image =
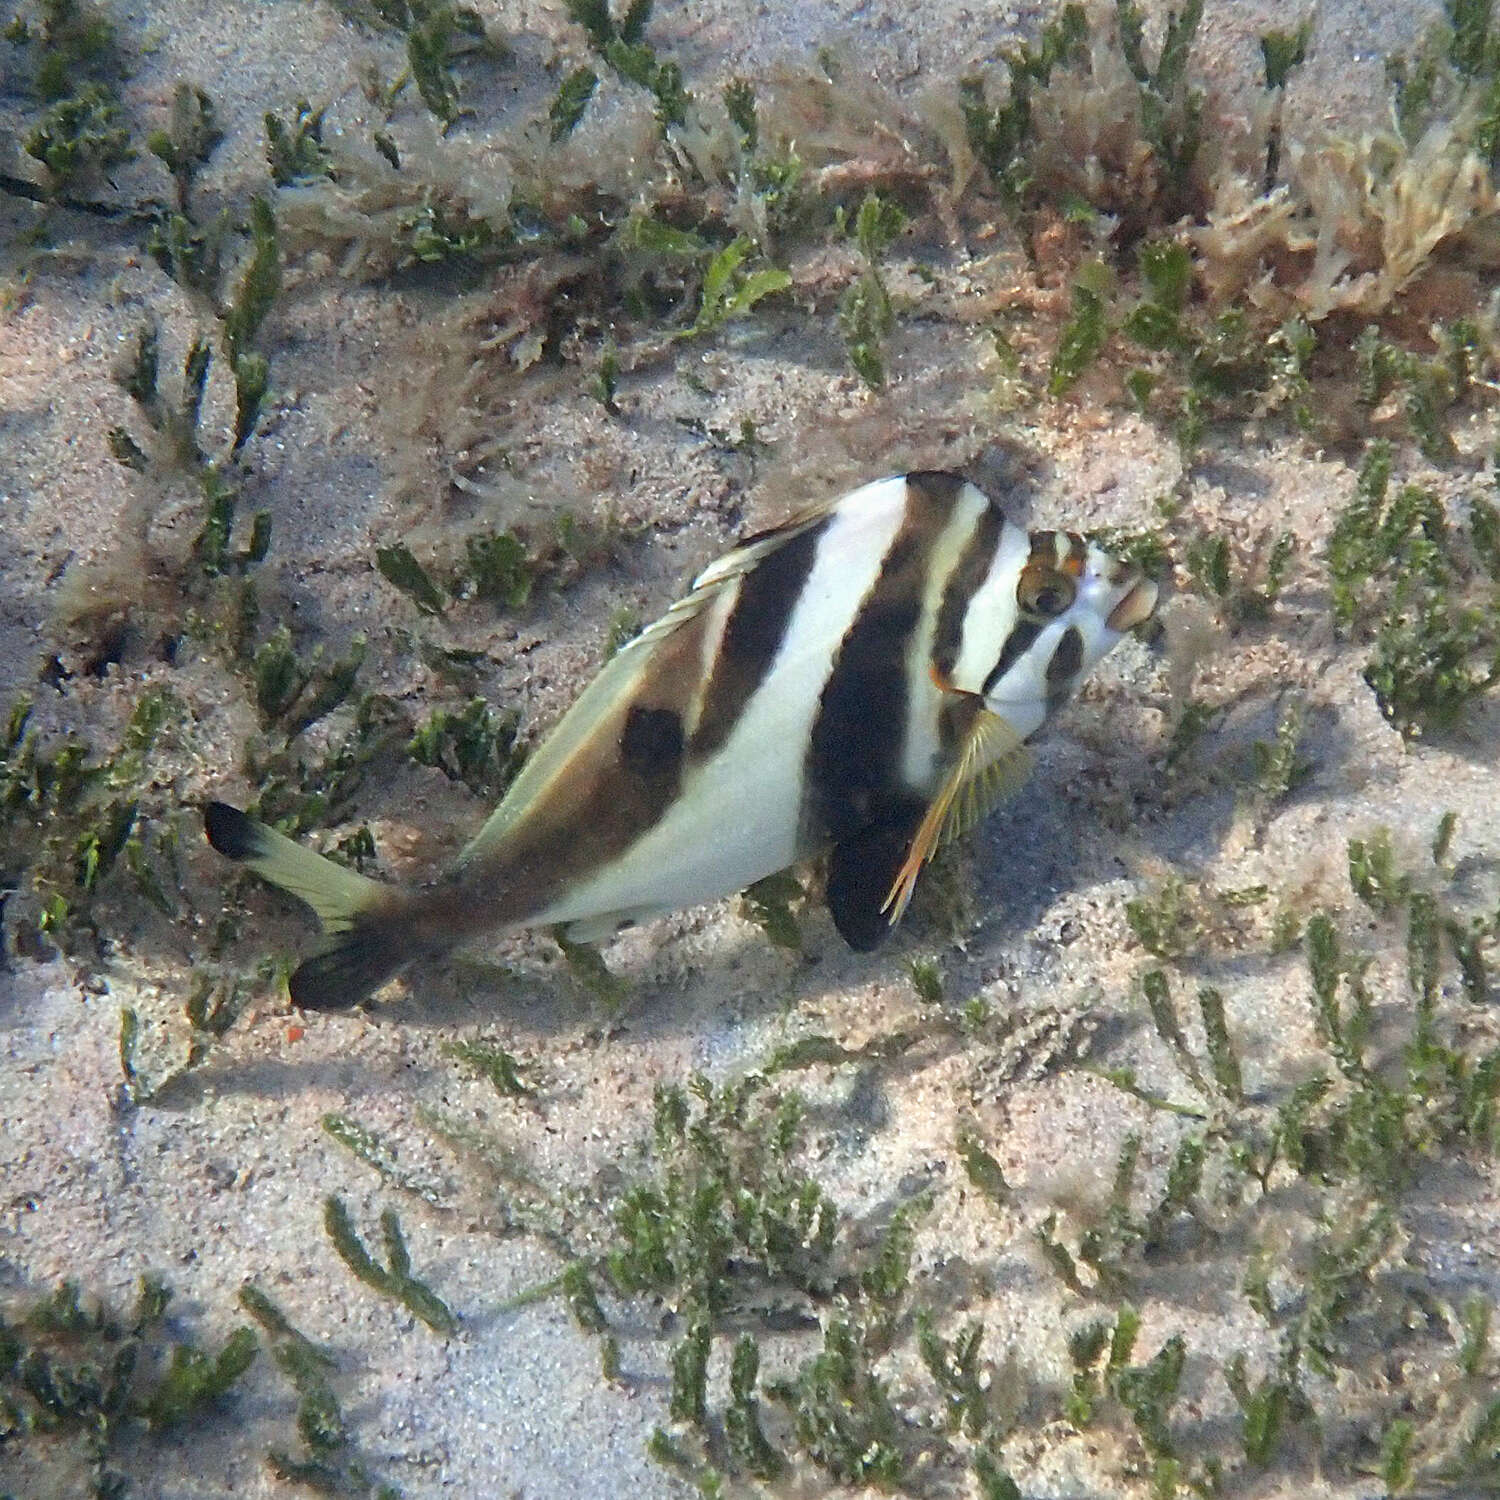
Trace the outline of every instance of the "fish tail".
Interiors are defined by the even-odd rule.
[[[424,950],[414,930],[415,903],[383,884],[356,873],[299,844],[227,804],[213,801],[205,807],[205,831],[212,848],[309,905],[334,941],[307,960],[290,976],[290,997],[299,1006],[317,1009],[345,1008],[359,1003]]]
[[[373,921],[359,922],[332,945],[306,959],[290,976],[288,987],[292,1003],[307,1009],[330,1010],[356,1006],[418,956],[401,927]]]

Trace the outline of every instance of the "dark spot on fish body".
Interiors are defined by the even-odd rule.
[[[621,761],[628,770],[645,781],[669,777],[675,780],[680,774],[684,745],[682,717],[671,708],[658,707],[650,708],[634,705],[629,709],[619,741]]]
[[[634,705],[620,718],[618,731],[595,750],[500,849],[496,850],[476,892],[480,900],[494,899],[488,922],[525,921],[556,903],[571,888],[600,874],[658,823],[679,795],[684,759],[682,716],[675,709]]]
[[[1033,644],[1044,628],[1041,622],[1024,618],[1017,621],[1003,643],[998,662],[983,682],[983,693],[988,694]]]
[[[484,868],[464,875],[473,900],[484,904],[489,925],[525,921],[556,904],[570,889],[599,875],[658,823],[678,797],[687,760],[684,724],[698,678],[710,613],[701,610],[663,640],[652,654],[629,695],[583,742],[565,770],[539,791],[523,819],[487,856]]]
[[[718,647],[690,748],[695,759],[706,759],[722,746],[776,659],[829,521],[826,517],[760,560],[739,582],[737,596]]]
[[[1063,634],[1046,668],[1046,679],[1049,705],[1055,704],[1066,697],[1082,665],[1083,655],[1083,644],[1081,634],[1076,627],[1070,626]]]

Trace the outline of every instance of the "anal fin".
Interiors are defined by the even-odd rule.
[[[598,945],[608,941],[623,929],[668,913],[672,907],[654,907],[624,909],[578,919],[564,924],[566,938],[569,942],[577,944]]]
[[[834,846],[830,859],[825,897],[835,926],[848,945],[857,952],[870,952],[879,946],[889,934],[893,923],[885,910],[886,899],[899,875],[925,810],[922,803],[912,800]]]

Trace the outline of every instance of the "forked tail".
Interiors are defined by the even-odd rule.
[[[332,942],[300,965],[290,978],[289,991],[294,1004],[311,1009],[335,1009],[356,1005],[422,952],[413,935],[410,903],[398,892],[315,853],[227,804],[212,801],[205,809],[205,832],[213,849],[311,906]]]

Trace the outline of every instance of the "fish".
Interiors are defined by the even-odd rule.
[[[1154,614],[1158,589],[1139,569],[1069,531],[1025,529],[976,485],[953,473],[927,470],[879,479],[748,539],[701,571],[686,594],[612,657],[531,755],[485,824],[439,879],[411,889],[380,882],[337,864],[218,800],[203,809],[211,846],[312,907],[330,940],[290,975],[289,994],[296,1005],[323,1010],[358,1004],[409,966],[429,964],[476,938],[534,927],[562,928],[572,941],[597,941],[627,924],[731,895],[807,857],[827,851],[826,903],[837,931],[854,951],[874,951],[906,912],[922,868],[941,845],[971,828],[1027,777],[1030,739],[1115,643]]]

